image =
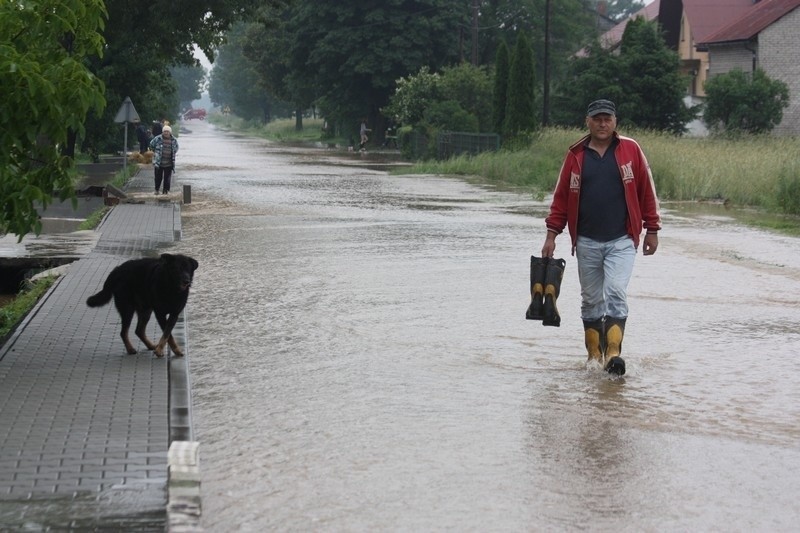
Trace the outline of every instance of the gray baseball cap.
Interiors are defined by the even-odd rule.
[[[587,115],[590,117],[600,114],[616,115],[616,110],[615,105],[612,101],[604,99],[600,99],[590,103],[587,110]]]

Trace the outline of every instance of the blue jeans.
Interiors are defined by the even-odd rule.
[[[628,235],[609,242],[600,242],[578,235],[576,246],[576,253],[582,300],[581,311],[582,319],[588,321],[596,320],[606,316],[623,319],[628,317],[627,286],[631,277],[636,254],[633,241]]]

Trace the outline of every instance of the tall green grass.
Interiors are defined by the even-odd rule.
[[[697,138],[676,138],[665,135],[649,133],[637,138],[647,154],[655,179],[659,195],[662,199],[679,201],[711,199],[722,199],[735,205],[757,207],[783,212],[780,191],[780,182],[800,184],[800,147],[796,138],[760,136],[739,139]],[[786,214],[800,214],[788,210]]]
[[[788,214],[800,215],[800,146],[797,138],[763,136],[733,139],[677,137],[652,131],[630,132],[621,134],[635,138],[643,148],[651,167],[660,199],[667,201],[695,201],[717,199],[734,205],[764,208]],[[401,170],[405,173],[430,173],[468,176],[497,185],[530,189],[535,196],[542,197],[553,189],[567,148],[586,133],[579,129],[547,128],[538,133],[524,149],[484,153],[474,156],[459,156],[446,161],[426,161]]]

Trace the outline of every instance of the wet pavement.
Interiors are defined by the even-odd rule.
[[[565,235],[559,238],[556,254],[568,260],[559,304],[563,326],[551,329],[523,318],[528,302],[528,256],[540,252],[547,203],[445,177],[388,175],[386,161],[373,156],[284,147],[215,130],[212,125],[193,121],[182,138],[177,177],[192,187],[193,203],[183,209],[184,238],[175,248],[200,260],[192,297],[192,388],[196,437],[201,443],[204,525],[208,531],[319,530],[329,531],[416,530],[503,531],[536,530],[647,531],[794,531],[800,519],[800,390],[795,382],[800,369],[800,240],[742,226],[722,208],[697,213],[667,205],[659,252],[653,257],[638,256],[630,291],[631,312],[623,348],[629,373],[619,380],[585,364],[576,266]]]
[[[181,237],[180,204],[148,198],[146,203],[116,205],[96,232],[61,235],[65,243],[71,239],[82,243],[73,253],[85,246],[91,248],[72,264],[0,349],[0,481],[0,531],[164,531],[168,518],[168,448],[171,442],[192,439],[188,421],[186,358],[156,358],[136,339],[139,355],[128,356],[119,337],[119,319],[113,304],[92,310],[85,305],[86,297],[98,291],[110,270],[127,259],[158,254]],[[60,252],[47,244],[52,235],[24,240],[20,246],[32,253],[39,244],[44,258]],[[151,191],[151,174],[145,170],[131,182],[131,191]],[[185,345],[185,319],[173,331],[180,344]],[[160,335],[154,319],[146,330],[152,339]]]

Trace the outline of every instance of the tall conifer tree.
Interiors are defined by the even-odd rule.
[[[511,61],[504,132],[506,136],[512,137],[524,132],[536,131],[539,122],[536,116],[535,109],[534,67],[532,53],[530,46],[524,32],[519,32],[513,56]]]
[[[509,52],[505,41],[501,41],[497,50],[495,66],[495,73],[493,97],[493,124],[494,132],[502,136],[504,131],[505,115],[508,91],[509,75]]]

